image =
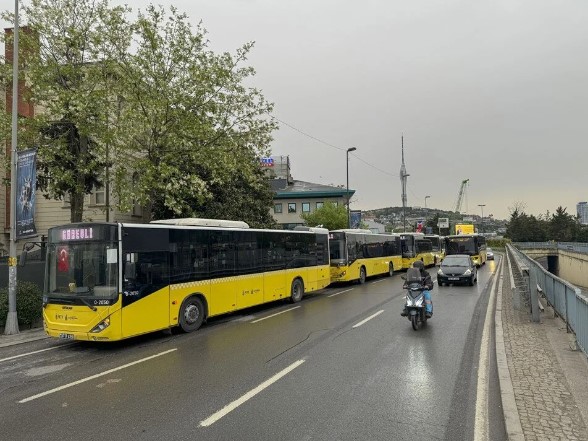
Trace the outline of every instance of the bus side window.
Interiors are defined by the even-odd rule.
[[[136,266],[135,262],[126,261],[125,263],[124,272],[124,280],[125,284],[131,284],[135,282],[136,278]]]

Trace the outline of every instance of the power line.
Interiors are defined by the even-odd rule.
[[[347,152],[347,148],[342,148],[322,140],[301,130],[294,126],[274,116],[269,116],[273,119],[295,131],[313,140],[325,145],[343,152]],[[381,169],[372,164],[369,163],[361,158],[356,154],[350,154],[370,167],[392,177],[400,177],[400,175],[391,173]]]

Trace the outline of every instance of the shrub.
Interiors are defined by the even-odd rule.
[[[16,300],[17,306],[17,315],[19,324],[31,326],[40,320],[42,316],[42,291],[36,284],[24,281],[17,281],[17,287]],[[8,287],[0,289],[0,326],[5,326],[6,319],[8,314]]]
[[[487,246],[488,246],[494,249],[498,249],[503,250],[506,248],[506,244],[512,242],[508,239],[507,239],[501,238],[503,239],[487,239]]]

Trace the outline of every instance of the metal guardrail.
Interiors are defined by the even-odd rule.
[[[532,300],[533,293],[537,296],[539,290],[549,304],[560,317],[565,320],[569,332],[574,332],[577,344],[587,356],[588,354],[588,298],[582,294],[580,289],[568,282],[550,273],[539,264],[511,245],[507,245],[507,250],[515,264],[513,265],[513,275],[517,270],[524,273],[524,267],[528,268],[528,283],[526,289],[529,294],[531,307],[538,303]]]
[[[568,242],[514,242],[512,245],[519,249],[555,249],[562,250],[571,251],[579,253],[588,254],[588,243]]]

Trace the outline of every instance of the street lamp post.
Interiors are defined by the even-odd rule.
[[[481,209],[481,221],[480,225],[481,233],[484,233],[483,222],[483,207],[485,207],[485,204],[478,204],[478,205]]]
[[[427,199],[431,197],[432,196],[429,195],[425,196],[424,203],[425,210],[427,207]]]
[[[350,228],[350,207],[349,186],[349,153],[358,149],[355,147],[351,147],[346,150],[346,186],[347,208],[347,227]]]

